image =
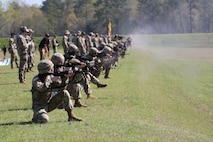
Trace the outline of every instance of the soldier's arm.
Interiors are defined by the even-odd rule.
[[[37,77],[35,79],[34,77],[33,83],[32,83],[34,87],[34,89],[35,89],[39,92],[47,92],[51,91],[51,85],[52,81],[49,79],[48,79],[43,82]]]

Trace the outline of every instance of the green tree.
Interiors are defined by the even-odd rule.
[[[99,32],[103,34],[106,34],[107,32],[107,24],[109,20],[112,21],[112,29],[113,33],[123,33],[124,28],[126,23],[130,22],[129,21],[130,9],[128,5],[127,4],[127,0],[97,0],[94,4],[96,10],[94,15],[96,19],[96,27],[98,27],[97,32]]]
[[[205,32],[203,33],[207,32],[207,33],[211,32],[211,26],[212,24],[210,23],[213,23],[213,1],[211,0],[203,0],[199,2],[201,6],[200,13],[200,19],[201,23],[200,24],[200,32]]]
[[[62,0],[47,0],[43,2],[43,7],[42,5],[41,9],[45,15],[48,21],[48,27],[47,31],[50,33],[54,34],[55,33],[61,33],[61,28],[63,28],[65,23],[63,20],[64,18],[62,17],[64,17],[63,13],[64,7],[64,1]]]
[[[198,5],[199,7],[198,2],[198,0],[186,0],[187,5],[188,9],[188,18],[189,20],[188,27],[189,25],[188,32],[191,33],[193,32],[193,28],[194,30],[196,26],[195,20],[195,16],[196,14],[195,13],[197,9],[198,11]]]
[[[78,26],[79,24],[78,28],[83,30],[84,31],[88,33],[89,32],[93,30],[94,15],[95,11],[94,7],[93,3],[94,4],[93,0],[77,0],[75,4],[74,11],[78,19]]]
[[[149,33],[156,32],[161,32],[161,24],[164,18],[164,17],[160,16],[162,15],[162,4],[161,0],[138,0],[138,17],[136,17],[140,20],[137,22],[141,23],[139,25],[139,27],[143,27],[141,28],[146,29],[147,27]]]

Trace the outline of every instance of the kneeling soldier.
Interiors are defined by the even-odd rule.
[[[82,119],[74,116],[72,109],[73,107],[69,92],[67,90],[53,91],[53,86],[60,86],[62,82],[62,80],[60,76],[55,76],[53,75],[54,71],[54,66],[51,60],[41,60],[37,67],[39,72],[39,74],[34,77],[32,81],[32,108],[34,112],[33,116],[32,121],[36,123],[45,123],[49,121],[48,111],[49,112],[50,112],[57,108],[61,103],[63,104],[63,108],[64,108],[68,115],[68,121],[82,121]]]

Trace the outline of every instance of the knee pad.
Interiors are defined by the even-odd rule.
[[[32,122],[39,123],[45,123],[49,122],[49,117],[47,112],[43,109],[42,109],[37,112],[35,112],[32,120],[34,121]]]

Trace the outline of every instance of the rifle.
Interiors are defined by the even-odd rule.
[[[64,77],[69,74],[69,71],[64,71],[60,72],[56,72],[52,73],[52,75],[57,76]]]

